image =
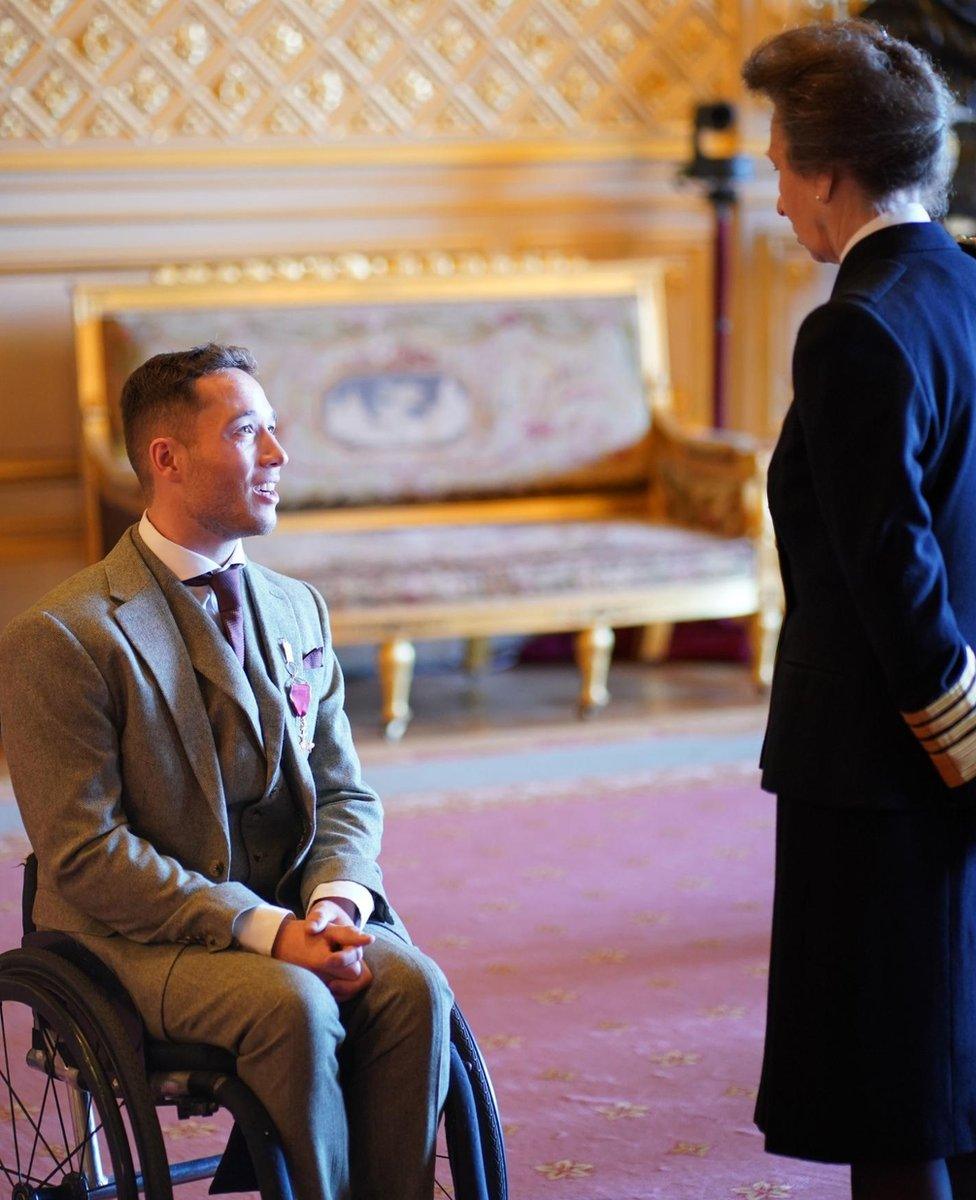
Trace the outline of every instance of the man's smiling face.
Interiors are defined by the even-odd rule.
[[[240,369],[230,369],[201,377],[195,385],[200,407],[191,420],[181,457],[183,466],[180,500],[186,517],[216,538],[229,542],[243,536],[267,534],[276,526],[278,496],[277,485],[281,470],[289,458],[275,435],[276,417],[258,380]]]

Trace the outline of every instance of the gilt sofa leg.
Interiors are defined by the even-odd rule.
[[[673,623],[655,623],[644,626],[641,632],[637,652],[639,660],[646,663],[658,663],[664,660],[670,648],[674,625]]]
[[[490,638],[481,636],[469,638],[466,645],[465,662],[465,670],[470,676],[475,676],[483,672],[489,666],[491,655],[491,647]]]
[[[405,732],[412,714],[408,703],[416,655],[412,643],[402,638],[394,638],[380,644],[378,656],[382,695],[382,715],[385,735],[390,740],[399,740]]]
[[[606,685],[615,637],[612,629],[605,626],[594,626],[575,634],[575,658],[582,676],[579,703],[580,714],[584,716],[595,709],[605,706],[609,701],[609,693]]]

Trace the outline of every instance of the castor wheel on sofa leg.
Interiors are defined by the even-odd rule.
[[[379,666],[382,694],[382,714],[385,736],[390,740],[399,740],[405,732],[412,714],[408,703],[416,655],[412,643],[404,639],[395,638],[382,643],[379,650]]]
[[[608,704],[610,696],[606,685],[615,637],[612,629],[605,626],[594,626],[575,634],[575,658],[582,676],[579,700],[579,711],[581,716],[586,716]]]

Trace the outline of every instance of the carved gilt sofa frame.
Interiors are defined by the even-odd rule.
[[[660,262],[492,261],[439,255],[399,265],[352,256],[300,262],[285,279],[238,264],[171,270],[149,285],[79,288],[74,304],[89,555],[99,558],[143,507],[139,489],[121,451],[116,399],[123,375],[149,354],[208,340],[268,343],[256,356],[288,450],[290,437],[306,456],[306,489],[290,506],[284,493],[277,533],[248,547],[258,561],[315,582],[327,595],[335,645],[378,644],[384,728],[394,738],[407,728],[415,640],[468,638],[470,666],[483,661],[490,636],[574,631],[582,713],[605,704],[614,628],[643,626],[643,657],[662,657],[674,622],[734,616],[748,619],[756,682],[768,682],[780,611],[775,558],[764,509],[765,453],[747,438],[681,429],[671,412],[663,270]],[[476,411],[502,377],[518,379],[504,347],[522,345],[529,358],[551,356],[542,388],[546,415],[526,425],[546,452],[552,425],[569,439],[580,412],[613,410],[615,373],[638,395],[629,399],[629,445],[595,445],[596,467],[575,459],[540,469],[538,481],[504,461],[527,448],[498,425],[527,419],[523,396],[497,395],[489,418]],[[640,562],[623,562],[614,577],[573,580],[573,563],[553,566],[555,583],[534,585],[530,561],[510,593],[491,566],[466,590],[463,563],[449,566],[450,594],[439,594],[423,556],[445,559],[444,539],[466,548],[493,536],[501,546],[527,536],[524,555],[575,544],[583,556],[618,536],[618,558],[666,557],[677,538],[683,566],[647,582]],[[383,544],[389,542],[383,577],[350,598],[336,592],[348,548]],[[389,444],[371,447],[377,410],[424,410],[420,450]],[[346,471],[350,437],[373,470],[372,492]],[[339,422],[339,450],[324,441],[317,474],[315,442],[331,419]],[[396,591],[404,555],[414,555],[410,595]],[[414,452],[420,465],[406,483],[386,484]],[[487,485],[477,459],[486,445],[494,455]],[[577,375],[591,372],[590,395],[580,399]],[[303,411],[306,428],[294,425],[288,405]],[[590,403],[570,420],[567,404]],[[356,346],[336,358],[344,338]],[[449,486],[437,483],[448,462]],[[696,573],[696,556],[711,565]]]

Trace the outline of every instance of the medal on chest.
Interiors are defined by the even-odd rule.
[[[311,688],[309,682],[302,677],[296,664],[292,648],[287,640],[281,639],[280,644],[285,660],[285,665],[289,680],[286,686],[286,692],[291,710],[298,719],[299,748],[304,752],[310,752],[314,747],[309,730],[309,710],[311,699]]]

